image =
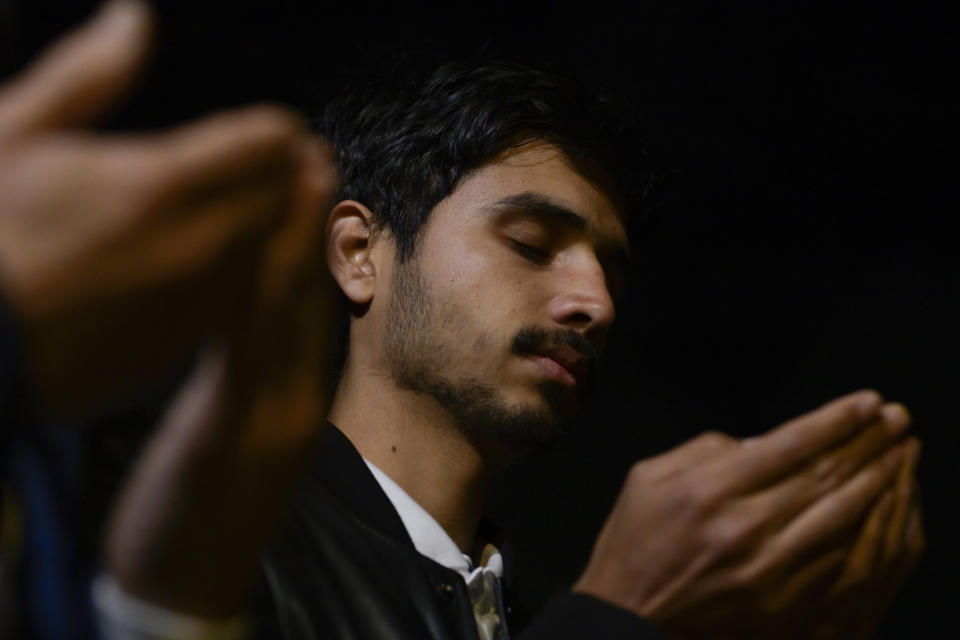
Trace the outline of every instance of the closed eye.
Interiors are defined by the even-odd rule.
[[[552,257],[551,253],[536,248],[521,242],[515,240],[511,240],[514,250],[523,257],[528,260],[537,264],[546,264],[550,261]]]

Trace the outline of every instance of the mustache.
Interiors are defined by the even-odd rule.
[[[544,349],[564,346],[572,348],[582,356],[592,370],[600,358],[600,351],[594,344],[572,329],[547,330],[536,326],[528,326],[519,330],[512,340],[511,351],[517,355],[526,355]]]

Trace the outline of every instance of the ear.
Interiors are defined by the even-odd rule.
[[[367,207],[357,201],[347,200],[339,203],[331,210],[327,226],[327,249],[326,254],[330,272],[347,298],[354,304],[367,304],[372,300],[375,289],[377,271],[372,254],[374,235],[373,214]]]

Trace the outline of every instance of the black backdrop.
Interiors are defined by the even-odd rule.
[[[754,434],[847,391],[870,386],[909,405],[926,446],[921,470],[929,543],[927,556],[895,605],[884,638],[950,636],[960,564],[954,542],[960,530],[951,517],[960,505],[955,493],[958,412],[950,398],[960,379],[956,305],[958,277],[950,221],[958,210],[956,77],[960,71],[956,11],[949,4],[753,2],[727,6],[711,2],[581,3],[569,9],[545,3],[477,2],[286,2],[159,6],[162,30],[157,59],[143,89],[113,125],[121,128],[166,125],[218,106],[263,98],[307,105],[334,90],[349,70],[384,61],[393,51],[417,48],[469,55],[478,49],[562,67],[617,88],[645,110],[651,151],[675,169],[673,181],[654,223],[633,237],[636,260],[594,406],[557,450],[509,472],[494,497],[491,513],[509,530],[518,550],[522,596],[532,608],[576,578],[630,463],[713,427],[740,436]],[[6,69],[13,68],[50,35],[86,12],[91,3],[0,3],[12,28],[4,28]],[[93,452],[106,440],[105,430],[92,429]]]

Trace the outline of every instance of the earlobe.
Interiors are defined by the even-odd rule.
[[[347,200],[337,204],[331,212],[327,227],[327,261],[331,273],[345,295],[352,303],[363,305],[370,303],[375,290],[377,270],[372,255],[374,236],[373,214],[367,207],[357,201]]]

